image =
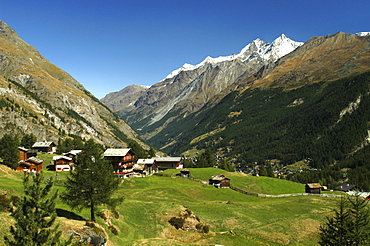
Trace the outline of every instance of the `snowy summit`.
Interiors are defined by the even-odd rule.
[[[259,58],[266,61],[271,60],[275,61],[281,57],[291,52],[300,46],[304,44],[303,42],[297,42],[290,39],[283,34],[271,43],[264,42],[264,41],[258,38],[251,43],[245,46],[238,54],[234,54],[229,56],[222,56],[214,58],[208,56],[200,63],[196,65],[185,63],[182,67],[177,69],[173,71],[164,79],[161,81],[172,78],[179,74],[180,72],[185,71],[194,70],[207,64],[216,64],[222,62],[228,61],[232,61],[238,59],[243,62],[247,62]]]

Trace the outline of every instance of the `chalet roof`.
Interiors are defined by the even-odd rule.
[[[54,146],[56,145],[52,142],[48,142],[44,141],[45,142],[38,142],[34,143],[32,147],[34,148],[37,147],[47,147]]]
[[[130,151],[132,150],[129,148],[116,149],[110,148],[108,149],[104,152],[104,157],[113,156],[126,156],[126,154]]]
[[[224,176],[225,175],[220,174],[216,174],[218,175],[213,175],[212,178],[212,180],[220,180],[229,179]]]
[[[69,161],[73,160],[72,159],[71,157],[65,156],[53,156],[53,161],[55,161],[61,159],[65,159]]]
[[[72,150],[67,153],[65,153],[65,155],[70,154],[76,156],[76,155],[81,153],[83,151],[81,150]]]
[[[23,147],[18,147],[19,150],[26,152],[29,150]]]
[[[309,184],[305,184],[311,189],[319,189],[320,187],[320,189],[324,187],[320,184],[318,183],[307,183]]]
[[[28,160],[32,161],[36,163],[40,163],[39,164],[43,163],[43,160],[39,159],[36,157],[31,157],[26,160]]]
[[[156,160],[154,161],[159,162],[180,162],[182,159],[182,157],[158,157],[154,159]]]
[[[154,164],[155,160],[156,159],[138,159],[137,164]]]
[[[29,165],[34,164],[38,165],[43,163],[43,160],[39,159],[35,157],[31,157],[25,160],[20,161],[21,164],[25,164]]]

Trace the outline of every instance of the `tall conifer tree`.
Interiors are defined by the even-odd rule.
[[[56,220],[55,201],[57,197],[57,192],[50,196],[49,193],[52,186],[52,179],[47,180],[46,185],[42,187],[43,178],[41,173],[34,174],[25,174],[24,181],[24,197],[17,199],[12,199],[11,216],[15,219],[16,223],[10,229],[12,236],[5,236],[4,241],[6,245],[14,246],[25,245],[31,246],[52,245],[67,245],[70,243],[60,241],[60,237],[62,232],[58,230],[58,225],[54,226],[55,218]]]
[[[61,196],[62,200],[72,208],[80,210],[87,207],[90,211],[90,220],[95,222],[95,215],[98,205],[102,204],[106,204],[113,207],[117,205],[123,198],[112,198],[113,194],[119,186],[119,179],[112,174],[113,168],[103,157],[103,152],[99,145],[92,140],[88,140],[85,145],[83,153],[79,155],[75,167],[66,183],[66,191]]]
[[[352,245],[369,245],[370,241],[370,219],[369,208],[366,200],[362,198],[357,194],[353,197],[342,198],[334,212],[334,216],[328,216],[324,225],[320,226],[320,240],[319,244],[323,246]]]
[[[0,155],[3,159],[3,164],[11,168],[15,169],[18,167],[19,153],[18,146],[19,148],[19,140],[17,136],[13,136],[10,134],[4,134],[4,135],[0,140]]]

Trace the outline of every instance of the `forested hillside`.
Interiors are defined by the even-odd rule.
[[[370,119],[370,104],[369,91],[370,71],[360,75],[348,77],[331,82],[322,82],[291,90],[284,90],[280,88],[248,90],[241,94],[234,92],[225,97],[217,106],[198,114],[174,122],[175,126],[170,125],[163,130],[162,137],[151,143],[156,146],[165,145],[169,139],[173,142],[163,150],[178,155],[190,149],[195,148],[200,150],[209,147],[214,151],[231,158],[242,167],[250,165],[255,162],[262,163],[269,159],[278,159],[287,165],[303,159],[309,159],[311,167],[323,168],[338,161],[346,160],[347,165],[355,165],[350,161],[353,154],[368,144],[368,123]],[[186,134],[181,134],[185,129],[189,129]]]

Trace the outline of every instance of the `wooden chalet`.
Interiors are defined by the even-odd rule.
[[[42,170],[42,168],[43,160],[41,160],[35,157],[31,157],[25,160],[21,160],[17,169],[15,170],[19,171],[36,172],[38,172]]]
[[[56,150],[56,144],[53,142],[49,142],[43,141],[45,142],[36,142],[32,147],[32,149],[36,150],[37,152],[48,153],[54,153]]]
[[[138,159],[137,163],[133,166],[134,171],[140,173],[145,174],[143,175],[150,174],[157,172],[158,170],[154,159]]]
[[[305,186],[305,193],[316,194],[320,194],[322,189],[324,188],[321,184],[317,183],[307,183]]]
[[[225,177],[225,176],[220,174],[218,175],[213,175],[211,179],[209,180],[209,184],[214,186],[218,188],[229,188],[230,186],[230,179]]]
[[[27,149],[23,147],[20,147],[18,148],[19,152],[19,161],[29,159],[27,158],[33,157],[37,157],[37,151],[32,149]]]
[[[69,171],[73,169],[73,158],[72,158],[68,156],[54,156],[53,159],[54,163],[55,171]]]
[[[132,172],[132,168],[135,163],[135,156],[133,152],[130,148],[117,149],[109,148],[104,153],[104,158],[109,161],[109,162],[113,167],[114,171],[117,173],[127,173],[127,171],[131,170]]]
[[[183,165],[181,163],[181,162],[183,158],[181,157],[158,157],[156,158],[155,159],[155,163],[157,166],[159,170],[174,169],[179,169],[183,168]]]

